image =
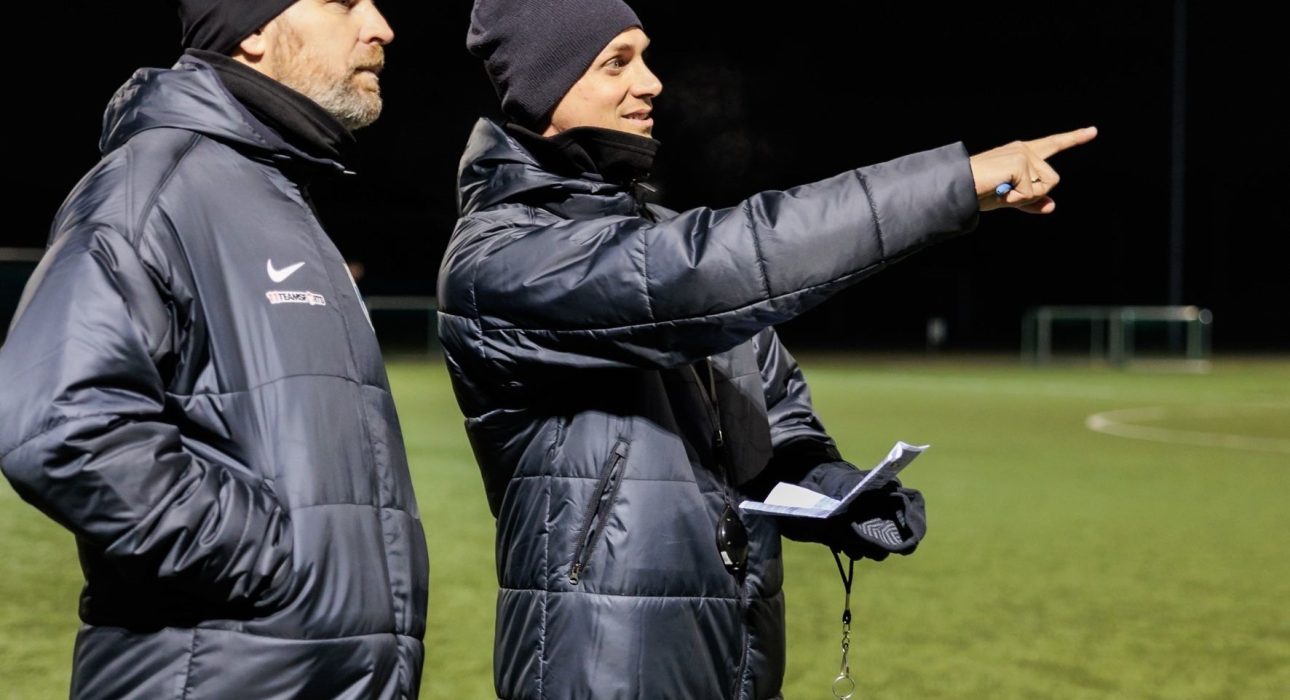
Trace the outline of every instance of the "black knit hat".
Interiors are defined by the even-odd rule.
[[[643,26],[635,12],[621,0],[475,0],[467,40],[467,49],[483,61],[507,116],[527,126],[541,125],[572,86],[584,75],[594,59],[615,36],[630,28]]]
[[[298,0],[177,0],[178,11],[182,26],[182,47],[206,50],[226,55],[232,55],[242,40],[254,33],[280,14]]]

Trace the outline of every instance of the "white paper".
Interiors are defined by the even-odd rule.
[[[836,508],[841,502],[798,485],[781,482],[769,493],[764,504],[785,507],[792,507],[826,509]]]
[[[898,441],[885,459],[874,468],[840,500],[834,499],[794,484],[781,482],[774,487],[764,502],[746,500],[739,504],[740,510],[751,513],[814,518],[827,518],[841,512],[864,491],[880,488],[922,453],[930,445],[917,446]]]

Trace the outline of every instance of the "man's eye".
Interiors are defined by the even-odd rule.
[[[624,67],[626,65],[626,61],[620,57],[616,57],[609,60],[605,65],[607,67],[616,69]]]

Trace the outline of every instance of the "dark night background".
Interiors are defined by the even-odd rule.
[[[761,189],[786,188],[849,168],[960,140],[974,153],[1016,138],[1030,138],[1092,124],[1102,132],[1096,141],[1051,161],[1063,176],[1056,215],[1036,218],[1009,211],[986,214],[976,232],[919,255],[850,290],[781,331],[796,346],[873,349],[921,348],[928,316],[949,320],[949,348],[1015,350],[1022,311],[1041,304],[1169,304],[1170,181],[1174,2],[1139,3],[990,3],[810,2],[755,5],[747,2],[635,2],[654,44],[647,58],[666,86],[656,105],[656,135],[664,144],[656,179],[668,206],[729,205]],[[1290,350],[1290,285],[1283,271],[1290,248],[1283,214],[1287,80],[1283,28],[1235,3],[1192,3],[1187,9],[1185,116],[1184,302],[1213,309],[1218,351]],[[433,294],[438,263],[455,219],[454,168],[474,119],[497,109],[481,65],[464,50],[469,1],[379,3],[397,33],[382,81],[387,110],[378,125],[359,133],[361,148],[350,164],[360,175],[316,191],[329,230],[347,257],[365,263],[365,294]],[[100,114],[109,97],[136,67],[170,65],[178,55],[178,22],[164,0],[138,2],[45,2],[15,31],[30,45],[12,56],[6,110],[4,187],[8,202],[0,247],[41,247],[58,203],[95,160]]]

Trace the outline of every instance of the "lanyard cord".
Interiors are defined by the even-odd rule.
[[[842,639],[841,646],[842,652],[840,670],[833,682],[831,690],[836,700],[850,700],[854,697],[857,685],[851,674],[849,663],[850,631],[852,615],[850,603],[853,580],[855,559],[849,559],[848,569],[844,571],[838,551],[833,549],[832,553],[845,589],[845,601],[842,619]]]
[[[688,366],[694,376],[699,388],[700,393],[705,399],[705,405],[712,427],[712,437],[716,454],[717,465],[724,483],[728,481],[725,448],[725,440],[722,426],[720,406],[716,388],[715,375],[710,357],[705,359],[707,387],[694,364]],[[733,507],[730,501],[729,495],[723,488],[723,498],[728,506]]]
[[[705,358],[705,365],[707,381],[707,387],[693,364],[688,367],[694,375],[700,389],[706,400],[706,408],[713,427],[713,436],[714,442],[719,449],[724,447],[724,437],[722,426],[720,407],[717,394],[715,376],[712,366],[711,358]]]

